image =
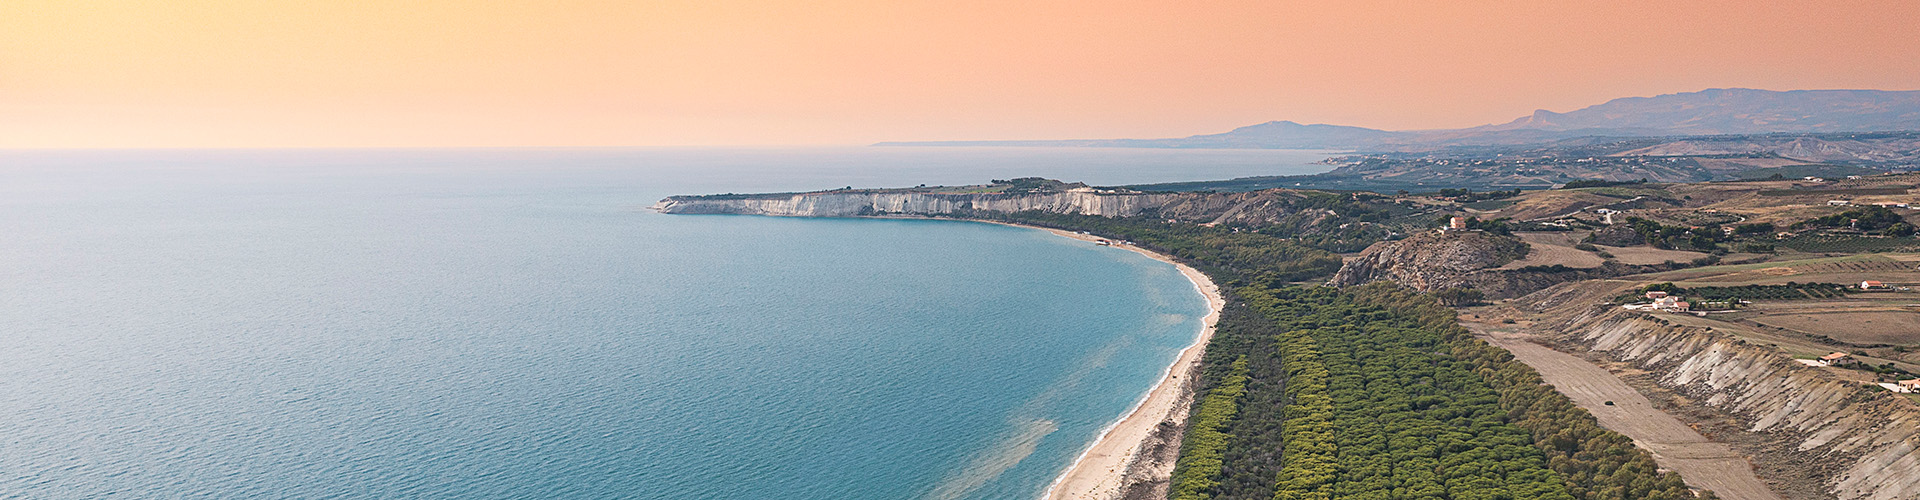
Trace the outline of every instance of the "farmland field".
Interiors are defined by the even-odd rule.
[[[1761,316],[1752,320],[1762,324],[1819,335],[1824,335],[1843,342],[1859,344],[1920,344],[1920,313],[1907,310],[1869,310],[1867,311],[1815,312]]]
[[[1710,266],[1643,275],[1646,280],[1672,281],[1684,287],[1710,286],[1777,285],[1792,282],[1804,283],[1815,282],[1853,284],[1866,280],[1874,280],[1897,284],[1920,283],[1920,269],[1915,269],[1915,263],[1895,259],[1910,257],[1906,255],[1861,255],[1733,265]]]
[[[1530,244],[1537,245],[1542,244],[1564,246],[1570,247],[1579,244],[1582,239],[1589,235],[1591,231],[1515,231],[1514,236],[1518,237]]]
[[[1898,238],[1892,237],[1874,237],[1831,235],[1802,235],[1780,241],[1776,246],[1807,252],[1825,252],[1844,253],[1902,251],[1920,247],[1920,239],[1909,237]]]
[[[1570,247],[1553,245],[1532,245],[1528,255],[1524,258],[1511,262],[1499,269],[1517,269],[1534,266],[1552,266],[1557,265],[1573,268],[1596,268],[1604,264],[1604,260],[1595,254]]]

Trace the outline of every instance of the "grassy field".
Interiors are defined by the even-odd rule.
[[[1920,344],[1920,313],[1908,310],[1850,310],[1842,309],[1834,312],[1813,312],[1759,316],[1751,320],[1758,323],[1818,335],[1824,335],[1843,342],[1858,344],[1886,344],[1907,345]]]
[[[1505,265],[1500,269],[1517,269],[1532,266],[1549,266],[1558,265],[1574,268],[1594,268],[1604,264],[1604,259],[1590,252],[1573,248],[1577,241],[1587,235],[1586,231],[1569,231],[1567,232],[1518,232],[1514,234],[1530,245],[1530,250],[1526,257]]]
[[[1541,244],[1565,246],[1570,247],[1576,245],[1592,231],[1547,231],[1545,232],[1517,232],[1513,234],[1530,244],[1537,245]]]
[[[1878,237],[1839,235],[1802,235],[1779,241],[1776,246],[1807,252],[1836,253],[1881,252],[1910,251],[1920,247],[1920,239],[1909,237]]]
[[[1518,200],[1507,199],[1502,200],[1487,200],[1463,204],[1462,206],[1475,210],[1486,211],[1497,210],[1515,204]]]
[[[1683,286],[1734,286],[1752,284],[1770,285],[1797,282],[1857,283],[1864,280],[1876,280],[1894,283],[1920,282],[1920,270],[1915,270],[1915,263],[1905,260],[1916,256],[1896,254],[1883,255],[1861,255],[1834,257],[1812,257],[1795,259],[1790,255],[1779,257],[1785,260],[1746,264],[1709,266],[1636,276],[1631,279],[1651,281],[1670,281]]]
[[[1825,196],[1841,198],[1856,196],[1895,195],[1908,193],[1908,188],[1902,187],[1882,188],[1827,189],[1811,190],[1764,190],[1757,192],[1762,196],[1778,197],[1783,196]]]
[[[1558,265],[1573,268],[1592,268],[1599,267],[1604,264],[1604,259],[1590,252],[1579,250],[1569,246],[1542,244],[1531,244],[1529,252],[1525,258],[1512,261],[1500,269],[1517,269],[1534,266],[1551,266]]]

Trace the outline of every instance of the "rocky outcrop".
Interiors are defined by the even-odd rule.
[[[1781,438],[1794,445],[1784,452],[1797,455],[1791,461],[1817,470],[1819,476],[1828,478],[1827,491],[1843,500],[1887,500],[1920,498],[1920,408],[1894,395],[1835,378],[1819,369],[1797,363],[1776,348],[1751,344],[1708,328],[1680,326],[1652,316],[1620,309],[1611,305],[1592,305],[1592,293],[1575,293],[1575,286],[1565,285],[1524,297],[1516,304],[1560,319],[1562,341],[1653,373],[1660,385],[1740,420],[1748,431]]]
[[[1471,286],[1474,281],[1467,278],[1478,272],[1502,266],[1525,255],[1529,247],[1517,238],[1474,231],[1426,232],[1402,240],[1381,242],[1370,246],[1357,257],[1346,262],[1329,283],[1338,286],[1352,286],[1380,280],[1389,280],[1422,291]]]

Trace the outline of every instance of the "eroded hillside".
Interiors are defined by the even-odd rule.
[[[1920,496],[1920,408],[1898,395],[1833,376],[1826,370],[1797,362],[1780,348],[1750,342],[1703,324],[1677,321],[1678,316],[1629,311],[1601,301],[1629,285],[1618,282],[1567,283],[1518,299],[1513,305],[1540,320],[1536,329],[1557,339],[1565,349],[1595,353],[1649,373],[1658,384],[1690,400],[1737,419],[1750,432],[1783,444],[1758,451],[1773,455],[1762,462],[1797,464],[1805,476],[1821,480],[1827,492],[1840,499],[1905,499]]]

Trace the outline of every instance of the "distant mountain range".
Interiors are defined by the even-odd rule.
[[[992,146],[1298,149],[1349,149],[1391,151],[1425,150],[1451,146],[1511,145],[1541,143],[1579,137],[1638,137],[1867,132],[1920,130],[1920,91],[1844,90],[1811,90],[1775,91],[1737,88],[1617,99],[1565,113],[1540,110],[1507,123],[1446,130],[1390,131],[1358,127],[1278,121],[1237,128],[1229,132],[1177,138],[1153,139],[899,142],[882,142],[876,146]]]

